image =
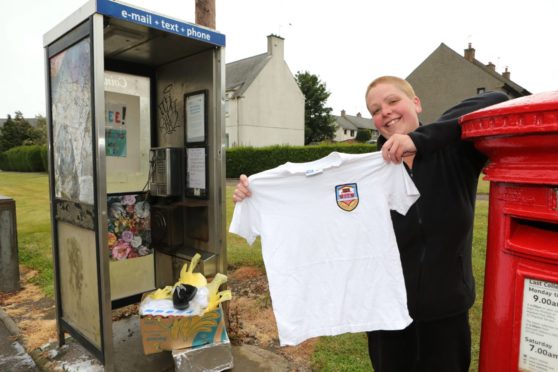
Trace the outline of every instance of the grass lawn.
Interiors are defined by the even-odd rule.
[[[14,199],[16,204],[16,215],[20,265],[36,270],[40,273],[31,280],[43,289],[46,295],[52,298],[54,294],[50,211],[48,184],[48,177],[46,173],[0,172],[0,194]]]
[[[30,173],[0,172],[0,194],[13,198],[16,202],[19,253],[20,263],[25,266],[37,270],[39,274],[32,280],[44,290],[46,296],[53,297],[53,280],[48,181],[47,175],[43,173]],[[370,371],[370,364],[367,353],[367,343],[365,335],[361,334],[348,334],[332,337],[322,337],[318,343],[312,361],[316,370],[339,371]],[[470,319],[473,336],[472,371],[476,371],[478,362],[483,288],[488,206],[488,201],[478,200],[476,209],[473,253],[473,265],[477,288],[477,300],[470,314]],[[258,238],[253,246],[249,248],[244,239],[229,233],[227,239],[229,265],[246,265],[263,267],[260,242]],[[231,195],[234,187],[227,186],[227,227],[231,220],[233,208]],[[479,181],[479,193],[488,194],[488,181]]]
[[[484,175],[481,175],[479,179],[479,181],[477,191],[478,194],[487,194],[488,196],[489,190],[490,182],[486,180],[483,179]]]

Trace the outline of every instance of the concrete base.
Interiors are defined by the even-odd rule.
[[[165,372],[175,371],[174,360],[170,351],[147,355],[143,354],[138,315],[123,319],[113,323],[114,346],[114,371],[119,372],[139,371],[144,372]],[[67,343],[62,348],[57,347],[57,342],[45,345],[39,350],[34,351],[32,355],[41,370],[50,371],[79,371],[98,372],[106,370],[100,362],[72,338],[68,338]],[[289,370],[288,363],[286,359],[272,352],[249,345],[231,347],[234,367],[230,371],[238,372],[253,371],[284,371]]]
[[[262,371],[279,372],[290,370],[289,365],[287,360],[281,356],[266,350],[250,345],[239,346],[233,347],[233,354],[234,366],[232,370],[236,372],[255,371]]]
[[[172,351],[172,355],[175,363],[175,372],[218,372],[231,370],[233,367],[233,359],[230,342],[226,342],[206,345],[201,347],[181,349]]]
[[[174,362],[170,352],[166,352],[148,355],[144,355],[139,326],[139,320],[138,316],[134,316],[113,322],[114,372],[142,371],[149,372],[174,371]],[[37,364],[45,371],[87,371],[96,372],[105,371],[104,366],[90,353],[82,346],[72,338],[68,337],[64,346],[59,347],[57,342],[48,344],[43,346],[40,353],[34,353],[33,357],[40,354],[42,358]]]

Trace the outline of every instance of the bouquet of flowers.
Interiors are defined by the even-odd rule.
[[[148,255],[152,253],[150,246],[151,241],[150,218],[150,206],[144,195],[132,194],[127,195],[108,196],[108,213],[109,217],[108,226],[108,246],[111,260],[121,260]]]

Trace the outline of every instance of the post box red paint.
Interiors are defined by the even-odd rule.
[[[479,368],[481,372],[509,371],[558,372],[558,122],[558,90],[515,99],[464,116],[461,120],[463,138],[472,140],[477,148],[488,156],[490,160],[484,172],[490,183],[488,234]]]

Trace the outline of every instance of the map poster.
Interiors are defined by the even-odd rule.
[[[540,372],[558,372],[558,283],[528,278],[524,279],[524,290],[520,340],[519,371]]]

